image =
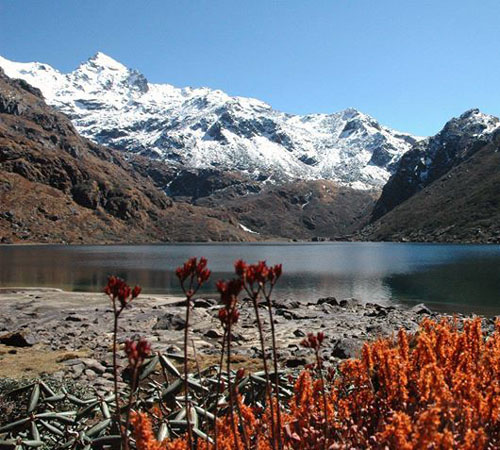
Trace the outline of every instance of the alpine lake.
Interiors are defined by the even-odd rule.
[[[139,284],[147,294],[182,294],[175,273],[175,268],[191,257],[206,257],[212,273],[211,280],[200,295],[215,295],[215,282],[220,279],[228,279],[234,276],[233,263],[240,258],[250,262],[265,260],[270,264],[283,263],[283,275],[275,289],[274,296],[296,299],[306,302],[331,295],[339,299],[354,297],[362,301],[384,304],[409,304],[424,303],[433,310],[450,313],[475,313],[491,316],[500,314],[500,245],[464,245],[400,243],[366,243],[336,242],[326,243],[176,244],[77,246],[51,245],[0,246],[0,287],[53,287],[71,291],[100,291],[111,274],[124,278],[129,284]]]

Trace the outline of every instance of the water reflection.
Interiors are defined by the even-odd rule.
[[[476,258],[472,260],[459,260],[453,264],[439,265],[432,266],[424,270],[409,274],[395,274],[385,278],[384,282],[389,286],[392,296],[403,302],[414,302],[424,298],[432,306],[450,311],[462,311],[482,313],[491,315],[500,313],[500,266],[497,260]]]
[[[250,263],[263,258],[272,264],[282,262],[285,274],[278,287],[276,295],[308,300],[323,296],[354,297],[367,301],[386,302],[431,302],[437,309],[469,310],[491,314],[500,312],[500,246],[479,246],[367,243],[321,243],[314,244],[193,244],[126,246],[0,246],[0,283],[4,286],[51,286],[70,290],[99,291],[105,285],[108,274],[115,274],[133,283],[139,284],[149,293],[180,293],[173,270],[187,258],[193,256],[206,256],[214,275],[205,292],[213,292],[215,280],[231,277],[233,261],[243,256]]]

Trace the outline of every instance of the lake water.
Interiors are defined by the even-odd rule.
[[[269,264],[282,263],[284,274],[277,287],[276,296],[296,298],[306,301],[325,296],[334,296],[338,298],[354,297],[366,301],[386,303],[411,303],[424,302],[436,310],[490,314],[500,314],[500,246],[379,243],[344,243],[260,244],[182,244],[118,246],[0,246],[0,286],[47,286],[79,291],[100,291],[105,284],[108,275],[115,274],[125,279],[131,284],[140,284],[146,293],[180,294],[174,269],[191,256],[205,256],[213,273],[212,282],[205,292],[213,292],[215,280],[232,277],[232,264],[237,259],[242,258],[249,262],[265,259]]]

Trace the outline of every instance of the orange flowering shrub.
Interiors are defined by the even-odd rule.
[[[475,449],[500,448],[500,323],[497,321],[496,332],[487,339],[483,336],[480,318],[463,322],[463,331],[458,331],[457,325],[445,320],[438,323],[428,319],[422,321],[420,332],[411,340],[403,330],[399,332],[396,346],[388,339],[365,345],[360,359],[347,361],[341,368],[341,377],[335,382],[331,399],[339,416],[338,427],[341,431],[340,435],[353,446],[378,448],[386,446],[403,450],[429,448],[456,449]]]
[[[396,339],[382,339],[364,345],[359,359],[348,360],[340,366],[338,374],[330,377],[326,391],[327,399],[326,419],[321,379],[311,371],[303,371],[295,382],[294,394],[287,404],[283,405],[281,434],[284,448],[298,450],[347,449],[458,449],[483,450],[500,448],[500,321],[497,320],[495,332],[486,338],[481,329],[480,318],[464,322],[461,330],[457,322],[424,320],[418,333],[411,337],[401,329]],[[227,415],[218,420],[219,431],[217,445],[218,450],[243,449],[272,449],[269,409],[260,413],[257,409],[243,404],[238,400],[239,414],[234,414],[237,421],[236,436]],[[155,439],[146,414],[135,414],[133,418],[134,432],[138,450],[189,449],[187,438],[159,443]],[[216,446],[199,438],[195,447],[202,450],[213,450]]]

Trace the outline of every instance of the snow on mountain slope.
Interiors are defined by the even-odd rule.
[[[354,109],[349,109],[333,114],[292,115],[274,110],[264,102],[255,99],[230,96],[219,90],[204,88],[177,88],[168,84],[151,84],[141,73],[130,69],[102,53],[98,53],[71,73],[63,74],[46,64],[12,62],[0,56],[0,65],[8,76],[23,79],[40,89],[48,102],[68,115],[81,134],[95,141],[121,150],[139,153],[185,167],[235,170],[247,173],[256,179],[290,180],[297,179],[329,179],[358,188],[380,188],[386,182],[400,158],[419,138],[381,126],[376,120]]]
[[[395,172],[385,186],[372,214],[372,221],[377,220],[400,204],[425,188],[468,159],[484,146],[492,141],[500,128],[500,121],[497,117],[486,114],[477,109],[471,109],[459,116],[448,121],[439,133],[421,141],[402,157]]]

